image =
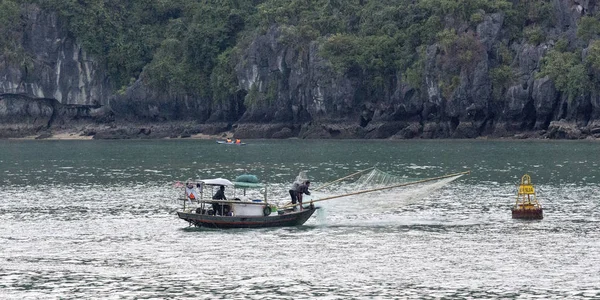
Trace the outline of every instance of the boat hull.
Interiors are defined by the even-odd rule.
[[[544,219],[543,218],[543,209],[541,208],[537,208],[535,209],[512,209],[512,218],[515,219],[536,220]]]
[[[312,208],[307,208],[301,211],[293,212],[292,211],[281,214],[270,216],[250,217],[238,216],[218,216],[202,214],[181,212],[177,213],[180,218],[198,227],[217,228],[223,229],[236,228],[254,228],[277,227],[299,226],[304,224],[319,207],[314,207]]]

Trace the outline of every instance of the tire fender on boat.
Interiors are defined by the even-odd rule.
[[[269,216],[271,213],[271,208],[269,206],[265,206],[263,210],[264,217],[265,216]]]

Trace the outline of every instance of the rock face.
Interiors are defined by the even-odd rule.
[[[8,94],[0,96],[0,138],[11,138],[47,134],[53,129],[58,130],[72,130],[75,128],[81,128],[75,131],[82,131],[93,120],[103,120],[97,117],[98,111],[94,106],[70,104],[62,104],[54,99],[45,98],[35,99],[25,96]]]
[[[302,138],[472,138],[480,136],[502,137],[585,138],[587,127],[596,128],[593,122],[597,115],[597,96],[588,95],[571,101],[558,92],[549,78],[536,78],[543,57],[558,37],[567,36],[576,44],[577,19],[581,17],[583,11],[596,10],[595,6],[564,1],[554,1],[556,28],[543,29],[548,36],[546,43],[531,45],[524,39],[509,45],[514,57],[510,64],[513,76],[499,99],[494,99],[490,69],[499,66],[497,51],[507,34],[504,30],[505,15],[498,13],[485,15],[474,34],[472,65],[449,74],[444,62],[446,53],[439,45],[430,45],[426,52],[424,81],[422,86],[413,87],[397,79],[388,97],[381,99],[357,99],[360,92],[360,80],[336,74],[325,60],[319,56],[317,45],[311,43],[304,51],[279,43],[282,32],[275,27],[262,36],[257,37],[246,51],[237,68],[239,85],[249,94],[270,95],[272,99],[249,107],[239,122],[287,122],[289,128],[302,127],[298,134]],[[446,92],[443,87],[450,82],[456,87]],[[268,130],[251,137],[269,137]]]
[[[24,60],[30,63],[23,66],[16,64],[0,65],[0,94],[18,94],[39,99],[55,99],[58,103],[95,106],[104,105],[112,92],[110,85],[103,71],[85,51],[77,44],[75,40],[61,25],[55,14],[43,11],[34,5],[27,5],[23,9],[27,21],[22,33],[20,42],[26,52]]]
[[[494,87],[490,72],[502,63],[497,53],[506,42],[505,16],[501,13],[485,14],[474,32],[466,32],[472,39],[470,45],[474,54],[468,66],[456,69],[448,68],[449,52],[438,44],[430,45],[425,54],[423,80],[418,87],[402,81],[403,74],[398,74],[390,81],[381,97],[369,99],[361,91],[363,78],[358,75],[340,74],[334,71],[329,62],[320,55],[319,44],[313,41],[301,46],[282,43],[282,29],[275,26],[253,40],[243,52],[235,69],[240,92],[227,103],[218,103],[192,95],[171,94],[144,84],[144,74],[123,93],[116,92],[102,66],[86,53],[52,12],[43,11],[34,5],[23,5],[25,25],[19,40],[28,63],[11,62],[0,55],[0,138],[40,134],[58,129],[75,129],[98,138],[141,138],[184,137],[197,133],[217,134],[230,130],[239,138],[389,138],[400,139],[425,138],[528,137],[574,139],[600,136],[600,95],[590,94],[570,99],[558,92],[551,79],[536,77],[542,58],[559,38],[567,37],[572,44],[580,43],[576,35],[577,21],[583,13],[599,10],[592,1],[553,1],[556,26],[544,29],[546,41],[538,45],[529,44],[525,38],[507,45],[513,56],[509,64],[513,76],[504,87]],[[493,92],[501,88],[499,96]]]
[[[25,135],[32,135],[40,131],[48,128],[51,122],[55,109],[56,101],[49,99],[44,99],[35,101],[25,97],[12,96],[1,96],[0,99],[0,129],[0,138],[17,137]]]
[[[61,25],[55,14],[43,11],[34,5],[26,5],[22,9],[26,22],[20,37],[20,42],[25,52],[20,62],[12,62],[0,54],[0,137],[19,137],[39,134],[52,129],[74,128],[83,121],[106,120],[105,116],[98,118],[99,107],[105,105],[113,92],[103,71],[75,41],[75,40]]]
[[[255,122],[263,123],[276,122],[283,122],[292,124],[303,123],[313,121],[320,122],[339,121],[356,117],[357,108],[353,105],[356,86],[347,78],[336,75],[330,67],[328,62],[318,55],[318,45],[314,42],[310,43],[306,50],[300,50],[280,43],[281,33],[280,28],[272,27],[265,35],[257,37],[246,51],[236,69],[238,80],[241,88],[247,92],[246,98],[253,97],[249,102],[253,104],[240,118],[240,123]]]

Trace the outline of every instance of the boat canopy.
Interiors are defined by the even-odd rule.
[[[233,186],[233,183],[230,181],[226,179],[220,178],[217,178],[213,179],[208,179],[200,180],[198,181],[206,185],[221,186]]]
[[[258,178],[256,175],[248,174],[245,174],[238,176],[233,183],[235,188],[261,188],[265,186],[259,182]]]

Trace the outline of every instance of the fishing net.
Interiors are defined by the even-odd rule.
[[[447,177],[443,177],[438,179],[432,178],[427,179],[393,175],[375,168],[367,173],[363,173],[355,182],[349,182],[350,178],[345,182],[339,182],[334,186],[323,185],[328,188],[319,191],[315,198],[337,198],[338,195],[346,195],[345,203],[352,202],[353,199],[369,199],[369,203],[377,202],[378,200],[389,201],[393,205],[397,205],[401,202],[405,204],[411,203],[428,195],[432,192],[444,186],[460,177],[462,175]]]
[[[350,210],[367,205],[371,209],[379,211],[410,204],[429,195],[433,192],[462,176],[458,175],[449,177],[445,176],[441,176],[441,178],[413,178],[406,176],[399,176],[388,173],[374,167],[371,171],[365,172],[356,180],[352,181],[356,176],[349,175],[348,178],[341,178],[338,180],[323,184],[313,189],[311,195],[304,195],[304,201],[305,203],[314,199],[317,201],[321,200],[334,200],[330,205],[335,205],[336,202],[343,203],[343,208]],[[307,179],[306,172],[300,172],[295,180],[300,182]],[[333,199],[343,198],[338,201]]]
[[[341,178],[335,181],[318,186],[313,190],[318,191],[316,198],[320,198],[343,194],[347,194],[360,191],[374,189],[396,185],[416,180],[405,176],[399,176],[391,174],[375,168],[374,168],[357,178],[359,172],[354,175],[350,175],[346,178]]]
[[[394,185],[416,180],[403,176],[399,176],[393,175],[375,168],[371,171],[362,175],[352,184],[354,189],[359,190],[371,188],[375,188]]]

